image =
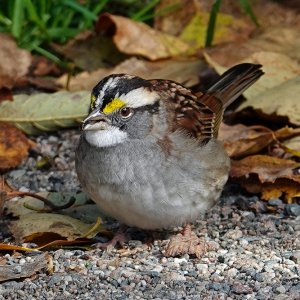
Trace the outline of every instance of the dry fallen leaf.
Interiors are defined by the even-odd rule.
[[[267,115],[274,115],[282,117],[288,117],[289,121],[293,124],[300,126],[300,103],[299,99],[300,89],[300,74],[298,76],[284,82],[278,86],[274,87],[263,92],[248,100],[239,107],[239,111],[243,109],[248,107],[252,107],[257,110]]]
[[[252,55],[253,53],[261,51],[269,52],[270,51],[280,53],[290,57],[294,61],[300,63],[300,54],[299,50],[300,44],[300,15],[294,10],[273,1],[254,1],[251,4],[254,12],[261,25],[260,31],[255,34],[252,38],[242,43],[230,43],[209,49],[209,54],[212,58],[214,60],[220,64],[228,67]],[[226,7],[225,3],[221,6]],[[230,4],[228,8],[233,7]]]
[[[300,187],[299,183],[288,179],[277,179],[273,182],[266,182],[262,183],[255,174],[250,174],[249,176],[245,177],[238,178],[234,178],[234,181],[238,183],[250,193],[256,194],[261,193],[261,199],[265,200],[276,199],[280,198],[287,203],[293,203],[299,196],[300,191]]]
[[[213,45],[224,43],[228,43],[236,41],[245,40],[250,34],[253,31],[254,27],[249,21],[245,21],[244,19],[240,19],[224,13],[219,13],[218,16],[214,33]],[[210,12],[202,11],[198,11],[182,31],[179,37],[184,41],[190,44],[194,50],[205,47],[206,38],[207,26],[209,22],[209,18]]]
[[[272,1],[257,1],[252,3],[254,11],[261,25],[261,30],[254,35],[251,39],[241,43],[230,43],[205,50],[209,56],[214,67],[222,66],[227,68],[239,62],[245,62],[245,61],[262,64],[266,73],[254,86],[258,92],[278,85],[283,82],[296,76],[300,73],[300,53],[299,49],[300,45],[300,16],[296,11],[283,6]],[[217,68],[221,74],[225,70]],[[261,86],[263,89],[259,90],[257,86]]]
[[[0,170],[4,170],[15,167],[21,163],[28,155],[28,150],[35,144],[27,138],[20,130],[13,126],[7,123],[0,122]]]
[[[141,77],[147,79],[152,79],[156,78],[173,80],[188,87],[195,85],[199,82],[199,74],[205,66],[203,61],[199,59],[180,59],[164,60],[156,62],[150,62],[133,57],[125,61],[113,68],[107,69],[100,69],[91,73],[83,72],[71,78],[69,82],[69,90],[71,91],[90,90],[102,79],[106,76],[119,73],[125,73]],[[64,75],[57,80],[58,84],[65,86],[68,79],[68,75]]]
[[[230,157],[235,158],[243,157],[248,155],[255,154],[266,147],[274,140],[274,136],[273,132],[269,129],[263,126],[247,126],[239,124],[233,126],[229,126],[222,123],[220,127],[219,134],[219,139],[223,141],[225,149]]]
[[[4,87],[8,88],[12,88],[19,78],[26,75],[30,66],[31,62],[31,56],[29,52],[25,50],[18,48],[14,40],[10,36],[0,32],[0,58],[1,56],[0,65],[0,88]]]
[[[231,126],[222,123],[220,127],[219,134],[219,138],[224,144],[226,150],[228,154],[231,158],[238,158],[243,157],[249,155],[256,154],[271,144],[272,142],[277,143],[284,140],[292,137],[296,137],[300,135],[300,128],[294,128],[284,127],[276,131],[272,131],[272,130],[266,127],[262,126],[247,126],[240,124],[238,124]],[[288,147],[286,143],[283,144]],[[292,147],[289,148],[296,150]]]
[[[74,38],[70,40],[64,45],[55,45],[54,49],[65,56],[67,58],[73,61],[75,65],[86,71],[93,71],[99,68],[107,67],[115,65],[125,59],[127,56],[119,51],[114,44],[112,40],[108,37],[101,34],[90,31],[85,31],[80,33]]]
[[[31,262],[27,262],[24,264],[4,265],[0,265],[0,282],[2,282],[8,280],[23,278],[27,278],[32,276],[35,274],[44,270],[48,271],[48,265],[51,260],[51,258],[48,253],[42,253],[42,254],[34,256],[33,261]]]
[[[176,0],[178,1],[170,0],[162,0],[155,6],[154,24],[154,28],[163,32],[174,36],[178,36],[181,32],[184,27],[188,24],[195,13],[199,8],[199,1],[183,0]]]
[[[263,65],[264,76],[261,77],[259,81],[249,88],[243,95],[248,99],[239,106],[238,111],[251,107],[263,115],[284,117],[288,117],[290,122],[296,125],[300,125],[300,103],[298,100],[298,96],[300,92],[300,64],[283,54],[271,52],[258,52],[247,58],[244,62],[258,63]],[[209,56],[205,55],[207,60],[219,73],[223,73],[225,69],[221,66]]]
[[[300,185],[296,183],[292,182],[283,181],[279,181],[275,183],[277,184],[266,184],[262,185],[262,193],[261,198],[264,200],[277,199],[281,197],[285,197],[284,198],[287,203],[292,203],[294,197],[299,197],[300,189]]]
[[[291,149],[300,153],[300,136],[295,136],[297,137],[294,137],[284,142],[283,145],[290,149]],[[300,128],[299,129],[300,131]]]
[[[155,60],[183,55],[185,55],[189,49],[189,45],[178,38],[158,31],[143,23],[134,21],[130,19],[105,13],[101,15],[96,25],[96,31],[98,32],[112,35],[113,41],[121,52],[133,55],[140,55],[151,60]]]
[[[162,0],[156,8],[155,28],[169,34],[180,36],[181,39],[189,43],[191,47],[189,50],[203,48],[205,44],[206,35],[209,17],[213,1],[201,0],[194,1],[182,0],[174,1]],[[239,5],[234,5],[231,3],[222,3],[216,22],[216,26],[214,32],[214,44],[226,43],[234,41],[240,41],[248,38],[255,28],[255,26],[245,15],[239,7]],[[163,14],[159,13],[164,10]]]
[[[85,117],[88,112],[90,99],[90,93],[83,91],[72,93],[65,91],[60,91],[52,94],[42,93],[38,93],[31,95],[22,94],[14,96],[14,101],[4,101],[0,103],[0,121],[9,122],[13,123],[14,125],[28,134],[38,134],[42,131],[54,131],[60,128],[66,128],[78,126],[79,122]]]
[[[300,65],[288,56],[284,54],[272,52],[260,51],[261,52],[256,52],[240,61],[235,60],[234,64],[246,62],[249,63],[261,64],[265,73],[253,86],[246,90],[243,94],[248,100],[243,106],[252,105],[252,99],[260,99],[260,95],[264,92],[270,90],[268,89],[277,88],[281,84],[287,81],[287,80],[295,78],[300,72]],[[220,74],[224,73],[227,69],[227,65],[220,65],[214,58],[209,55],[205,53],[204,56],[209,64]]]
[[[13,190],[6,181],[3,176],[0,176],[0,217],[1,215],[3,210],[4,204],[9,198],[9,192],[10,194]]]
[[[299,36],[300,38],[299,30],[292,28],[270,28],[268,31],[245,42],[241,43],[230,43],[211,48],[205,50],[213,61],[223,66],[229,67],[240,61],[244,61],[255,53],[264,52],[271,52],[283,55],[283,56],[288,57],[297,64],[300,62],[299,47]],[[275,64],[282,64],[279,59]]]
[[[252,174],[257,174],[258,177],[261,183],[267,182],[274,183],[276,179],[288,179],[298,183],[300,183],[300,163],[292,160],[283,159],[275,157],[264,155],[253,155],[242,159],[238,161],[231,161],[231,168],[230,177],[246,177]]]
[[[13,99],[13,94],[11,90],[12,89],[10,89],[3,87],[4,88],[0,88],[0,102],[3,101],[8,100],[12,101]]]
[[[40,246],[56,240],[64,240],[73,241],[80,238],[85,237],[90,238],[95,236],[99,231],[96,230],[91,233],[91,235],[86,236],[86,233],[90,231],[91,227],[91,224],[87,224],[66,215],[57,214],[51,213],[40,213],[32,212],[20,216],[19,220],[12,221],[9,227],[16,241],[21,242],[32,242],[37,244]]]

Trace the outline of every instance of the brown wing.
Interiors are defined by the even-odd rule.
[[[183,128],[192,134],[193,136],[206,142],[213,137],[217,137],[219,126],[222,120],[224,109],[229,105],[248,88],[264,74],[261,69],[261,65],[247,63],[243,63],[235,66],[226,71],[212,87],[205,93],[201,93],[193,94],[190,90],[175,82],[164,80],[152,80],[151,83],[161,91],[165,91],[166,96],[170,99],[169,103],[172,103],[175,113],[174,117],[176,126]]]
[[[201,102],[201,97],[197,98],[190,90],[175,82],[166,80],[150,80],[153,86],[166,94],[168,99],[168,103],[171,107],[170,108],[175,112],[174,117],[174,126],[173,130],[180,128],[182,128],[188,132],[193,136],[204,141],[208,140],[214,136],[214,127],[216,116],[212,109],[205,104]]]

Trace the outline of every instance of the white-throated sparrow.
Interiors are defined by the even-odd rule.
[[[230,166],[230,160],[221,143],[216,140],[224,109],[257,80],[263,73],[260,65],[248,64],[244,63],[233,67],[223,74],[217,82],[205,93],[193,94],[190,90],[175,82],[164,80],[145,80],[141,78],[124,74],[111,75],[100,81],[93,89],[91,99],[91,111],[82,124],[83,130],[76,153],[76,170],[84,191],[93,199],[100,208],[123,224],[144,229],[153,229],[168,228],[189,223],[195,221],[200,214],[205,212],[216,203],[227,180]],[[195,238],[188,228],[182,236],[183,245],[176,246],[180,239],[171,240],[166,255],[173,255],[183,252],[193,252],[200,253]]]

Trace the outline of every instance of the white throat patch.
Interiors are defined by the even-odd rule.
[[[84,133],[86,139],[88,143],[94,146],[99,147],[106,147],[113,146],[119,144],[123,142],[127,139],[127,133],[120,130],[119,128],[111,126],[106,126],[108,127],[104,130],[85,130]]]

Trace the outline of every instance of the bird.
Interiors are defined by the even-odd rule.
[[[75,154],[75,166],[82,188],[101,210],[118,221],[123,225],[148,230],[168,229],[183,226],[183,231],[171,238],[165,252],[165,256],[174,256],[187,253],[200,257],[206,248],[191,228],[191,224],[217,203],[224,186],[227,181],[230,168],[230,160],[221,142],[217,139],[218,131],[225,109],[264,74],[260,64],[242,63],[230,68],[205,92],[194,93],[189,89],[174,81],[161,79],[152,79],[148,80],[128,74],[112,74],[102,79],[92,90],[88,115],[82,122],[82,131]],[[122,240],[117,234],[111,241],[113,245]]]

